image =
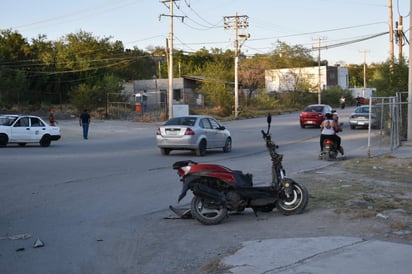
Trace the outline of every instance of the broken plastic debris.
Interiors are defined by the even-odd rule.
[[[43,247],[44,245],[44,243],[38,238],[37,238],[33,245],[34,248]]]
[[[6,239],[10,240],[27,239],[32,237],[32,235],[28,233],[24,233],[20,234],[12,235],[8,236],[0,237],[0,240],[6,240]]]
[[[388,219],[389,217],[388,216],[381,213],[378,213],[376,216],[376,217],[384,219]]]
[[[191,211],[190,208],[180,208],[174,207],[170,205],[169,208],[171,210],[179,217],[177,218],[186,219],[191,219],[192,217]]]

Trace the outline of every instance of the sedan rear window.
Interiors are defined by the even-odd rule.
[[[5,116],[1,117],[0,118],[0,125],[5,126],[10,126],[16,119],[16,117],[12,117]]]
[[[323,107],[319,106],[311,106],[313,107],[308,107],[304,109],[304,112],[321,112],[323,111]]]
[[[362,108],[357,108],[355,111],[355,113],[369,113],[369,107],[360,107]]]
[[[166,126],[171,125],[179,125],[190,126],[194,126],[196,121],[196,117],[176,117],[171,119],[165,123]]]

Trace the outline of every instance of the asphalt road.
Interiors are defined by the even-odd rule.
[[[255,185],[268,184],[271,163],[259,131],[266,128],[266,118],[232,121],[224,123],[231,131],[233,136],[233,151],[226,154],[219,150],[211,151],[204,157],[196,157],[192,152],[173,152],[168,156],[161,156],[155,145],[156,124],[116,121],[92,121],[88,140],[83,140],[77,120],[58,121],[64,137],[47,148],[34,145],[24,147],[10,146],[0,149],[0,273],[26,273],[199,273],[199,267],[234,250],[242,241],[300,235],[313,235],[302,226],[296,226],[300,216],[282,216],[276,212],[266,213],[256,218],[252,212],[231,216],[218,226],[204,226],[193,220],[172,219],[168,206],[176,204],[181,185],[177,176],[171,166],[176,161],[187,159],[216,163],[253,173]],[[279,151],[284,155],[284,166],[289,177],[304,170],[322,167],[331,163],[318,160],[319,146],[319,129],[299,128],[297,112],[273,117],[272,138],[280,147]],[[367,150],[367,130],[351,130],[346,126],[341,134],[348,158],[366,156]],[[375,138],[373,152],[377,153],[386,148],[379,144],[379,138]],[[343,123],[352,108],[340,111]],[[44,243],[44,247],[32,248],[36,238]],[[191,198],[189,194],[181,203],[183,207],[187,206]]]

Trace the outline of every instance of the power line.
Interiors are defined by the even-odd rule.
[[[77,10],[69,13],[56,16],[37,21],[27,24],[25,24],[13,27],[13,28],[18,29],[30,28],[39,26],[53,22],[58,22],[56,21],[65,22],[70,22],[89,17],[92,15],[101,14],[111,12],[115,9],[123,8],[124,7],[137,4],[135,0],[119,0],[113,4],[105,3],[89,6],[88,8]],[[112,1],[106,1],[112,3]]]
[[[320,49],[325,49],[338,47],[345,46],[351,44],[360,42],[371,39],[384,35],[388,34],[390,32],[383,32],[381,33],[375,34],[367,37],[353,40],[344,42],[331,45],[327,45],[320,47],[319,48]],[[318,48],[317,48],[314,49],[318,50]]]

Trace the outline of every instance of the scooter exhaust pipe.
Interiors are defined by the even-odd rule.
[[[197,196],[208,199],[216,201],[223,203],[226,203],[226,199],[224,195],[220,192],[214,189],[202,184],[196,184],[193,189],[193,193]]]

